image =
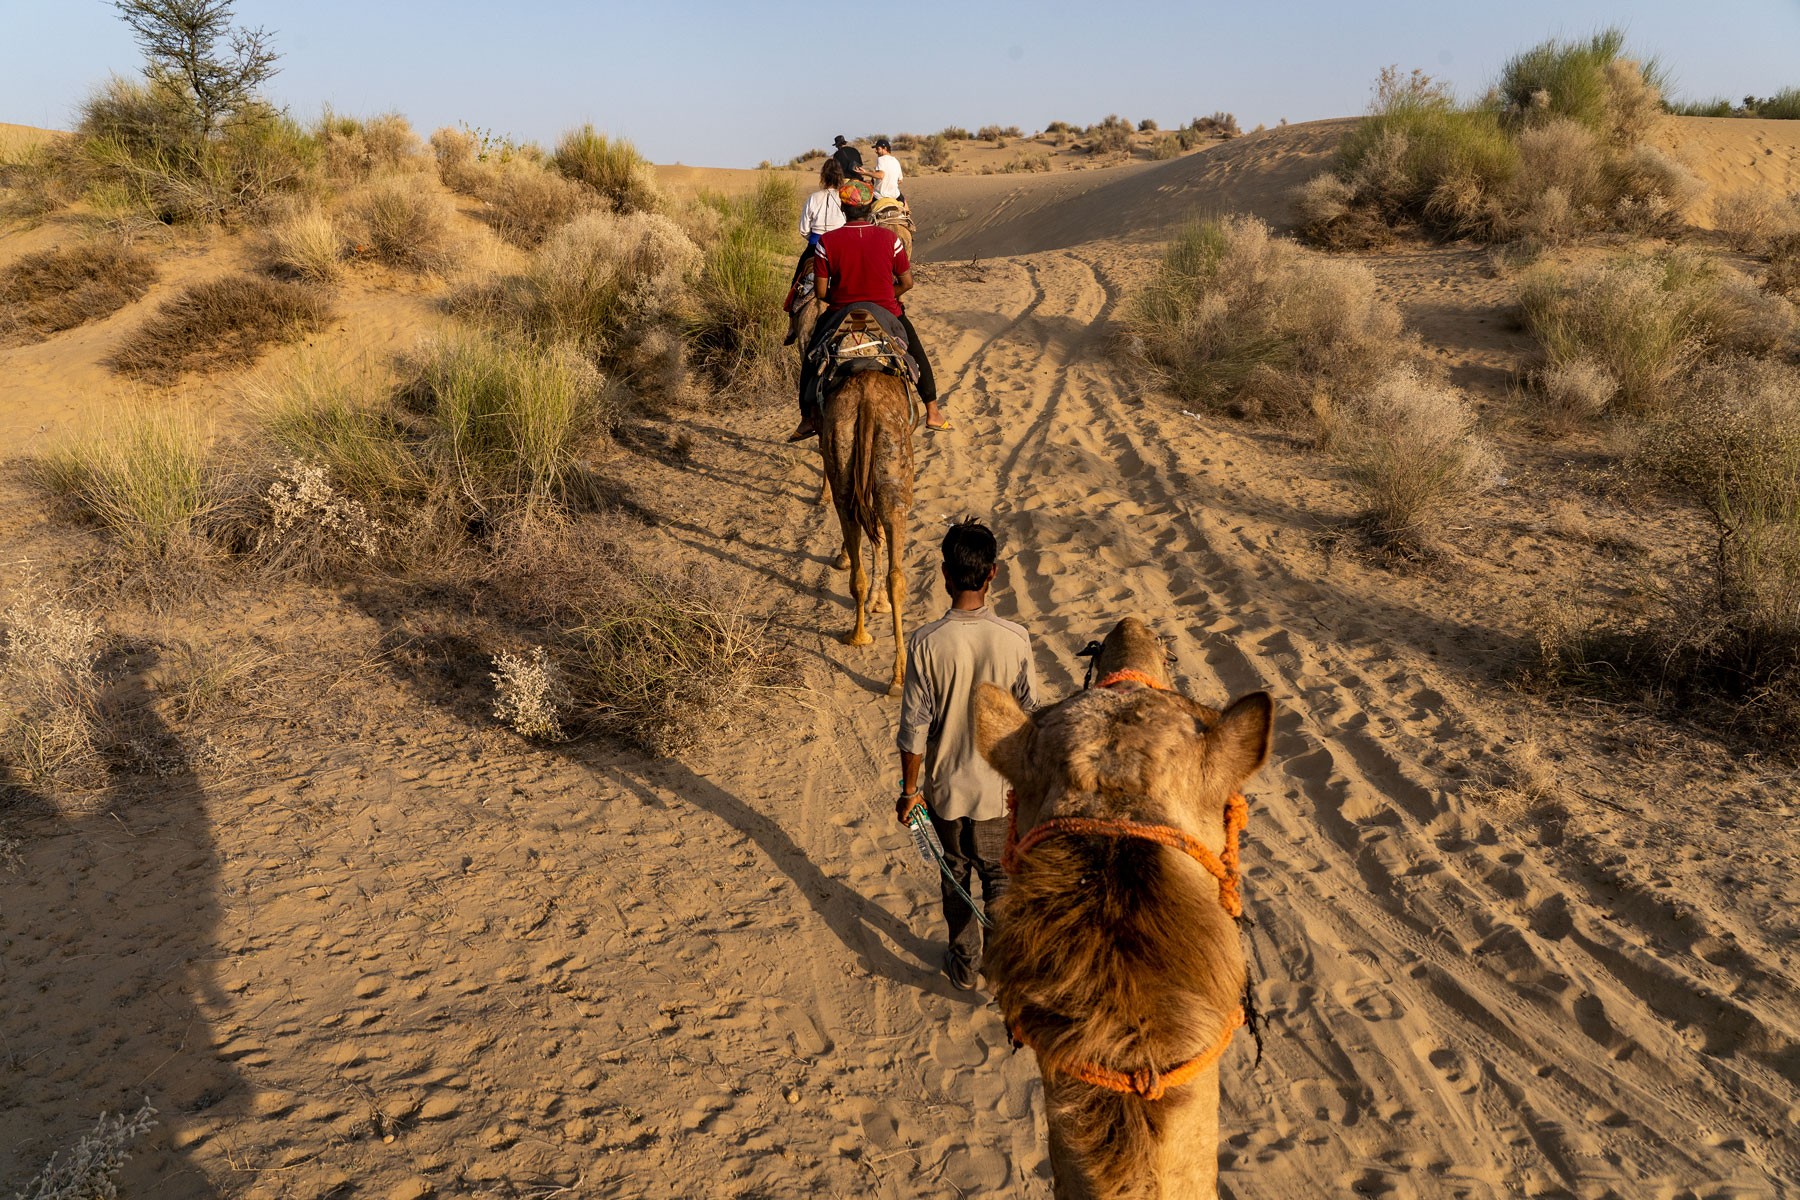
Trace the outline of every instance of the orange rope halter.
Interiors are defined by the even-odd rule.
[[[1051,819],[1036,826],[1021,840],[1018,835],[1016,794],[1009,789],[1007,796],[1007,831],[1002,857],[1003,871],[1016,875],[1026,854],[1044,840],[1060,834],[1146,840],[1182,851],[1199,863],[1218,882],[1220,906],[1233,918],[1241,918],[1243,910],[1240,889],[1240,833],[1248,826],[1247,800],[1237,792],[1227,798],[1224,814],[1225,848],[1217,855],[1192,835],[1171,826],[1120,819],[1068,817]],[[1209,1049],[1164,1073],[1148,1067],[1130,1074],[1092,1063],[1058,1064],[1053,1068],[1095,1086],[1156,1102],[1171,1088],[1183,1086],[1220,1059],[1237,1029],[1245,1023],[1245,1009],[1241,1004],[1230,1014],[1218,1040]],[[1109,673],[1096,686],[1106,688],[1122,682],[1135,682],[1160,691],[1168,688],[1147,673],[1130,668]],[[1016,1025],[1010,1030],[1015,1044],[1032,1045]]]

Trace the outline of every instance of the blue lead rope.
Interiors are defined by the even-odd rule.
[[[924,848],[935,862],[944,878],[955,892],[970,906],[983,928],[991,928],[992,924],[982,908],[954,877],[940,851],[934,830],[930,825],[925,805],[921,802],[914,805],[908,812],[908,826],[915,831],[915,842]]]

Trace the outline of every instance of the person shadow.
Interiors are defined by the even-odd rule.
[[[199,1161],[220,1159],[204,1149],[224,1116],[241,1106],[246,1089],[238,1070],[217,1055],[209,1012],[224,1007],[218,983],[219,859],[206,798],[178,737],[155,712],[145,676],[156,664],[155,650],[139,646],[114,652],[102,665],[107,686],[98,738],[107,783],[95,795],[62,795],[31,785],[0,763],[0,812],[16,853],[0,870],[0,1162],[0,1196],[22,1189],[56,1155],[61,1162],[104,1113],[135,1113],[146,1101],[157,1110],[155,1127],[131,1144],[120,1184],[123,1194],[193,1198],[222,1194]]]

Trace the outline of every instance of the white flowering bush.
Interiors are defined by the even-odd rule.
[[[385,527],[371,517],[363,503],[334,489],[325,466],[293,459],[267,490],[264,497],[270,520],[262,540],[266,547],[292,547],[297,544],[318,545],[371,557],[379,553]]]
[[[542,646],[534,648],[529,657],[502,651],[494,659],[496,670],[490,674],[496,690],[494,715],[522,736],[540,741],[560,741],[564,737],[558,712],[565,705],[567,692],[559,671]]]
[[[156,1110],[147,1101],[133,1114],[103,1114],[93,1129],[82,1137],[71,1150],[53,1156],[40,1173],[16,1196],[16,1200],[115,1200],[118,1195],[117,1175],[127,1160],[133,1143],[155,1125]]]

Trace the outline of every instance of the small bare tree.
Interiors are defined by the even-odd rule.
[[[203,140],[216,132],[223,120],[250,104],[258,88],[278,71],[270,33],[261,27],[250,29],[231,26],[234,0],[113,0],[147,58],[146,75],[155,84],[171,87],[190,99],[195,109],[196,132]]]

